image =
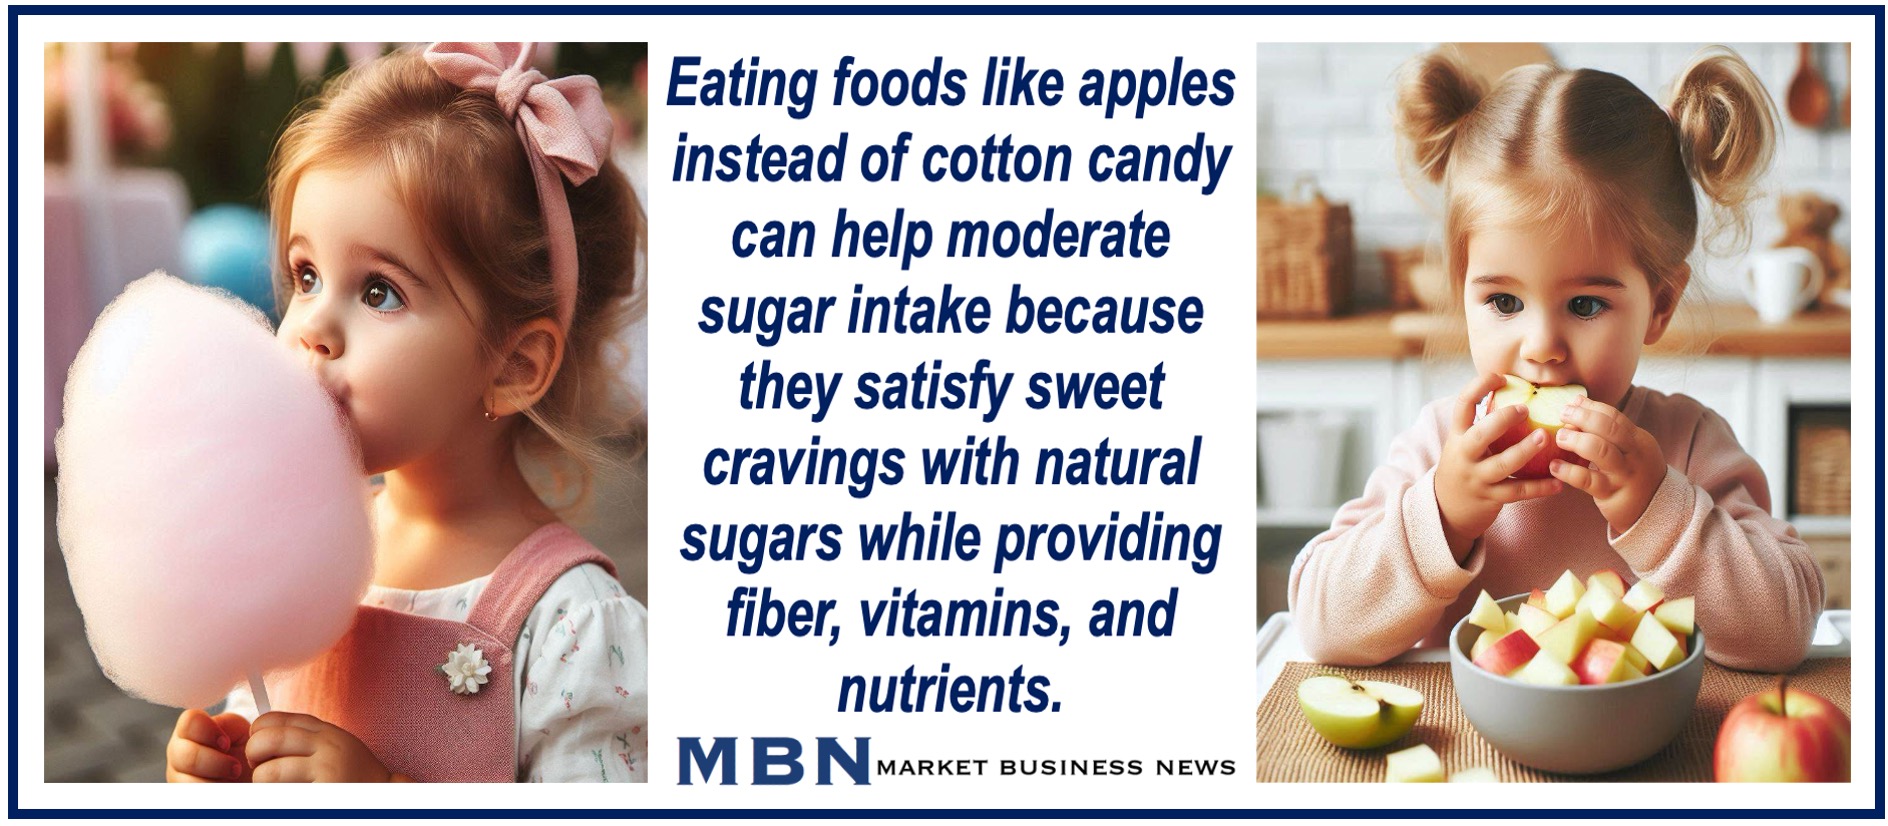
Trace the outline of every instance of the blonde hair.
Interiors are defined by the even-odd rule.
[[[1768,168],[1777,138],[1777,116],[1768,94],[1746,63],[1729,49],[1714,47],[1700,51],[1674,82],[1668,107],[1662,108],[1625,78],[1603,71],[1532,65],[1511,70],[1490,90],[1448,52],[1440,50],[1417,57],[1403,68],[1397,87],[1396,126],[1405,172],[1443,187],[1444,252],[1453,285],[1460,290],[1465,277],[1467,237],[1478,228],[1506,223],[1541,224],[1620,244],[1650,280],[1654,297],[1676,303],[1683,284],[1674,280],[1701,239],[1697,189],[1710,203],[1713,219],[1702,237],[1707,250],[1742,248],[1749,240],[1748,208],[1758,179]]]
[[[276,267],[285,266],[285,246],[296,184],[309,169],[333,165],[382,168],[391,176],[396,196],[425,234],[429,249],[464,278],[487,311],[479,333],[490,357],[498,358],[509,336],[529,320],[556,315],[547,244],[534,181],[518,134],[490,93],[464,90],[438,77],[417,51],[406,50],[354,67],[332,81],[293,118],[277,142],[269,166],[268,189]],[[644,216],[628,179],[608,160],[598,175],[580,186],[565,185],[578,247],[578,297],[565,337],[563,361],[549,390],[513,430],[519,455],[541,458],[550,466],[556,503],[568,508],[586,502],[597,466],[616,463],[604,442],[628,431],[620,375],[627,353],[614,339],[642,310],[634,275],[646,246]],[[278,301],[286,300],[286,278],[277,277]],[[462,308],[469,306],[448,281]]]

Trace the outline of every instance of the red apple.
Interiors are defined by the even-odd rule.
[[[1846,782],[1850,780],[1850,719],[1828,700],[1812,693],[1788,688],[1786,679],[1775,688],[1745,698],[1732,709],[1720,729],[1715,750],[1715,779],[1719,782]]]
[[[1514,478],[1548,478],[1550,462],[1563,456],[1554,439],[1562,425],[1560,413],[1568,404],[1587,393],[1582,385],[1540,386],[1515,376],[1506,375],[1507,384],[1493,393],[1489,402],[1488,413],[1518,404],[1527,406],[1528,412],[1526,418],[1495,439],[1491,446],[1492,452],[1500,452],[1520,442],[1535,430],[1546,431],[1546,443],[1522,468],[1513,474]]]

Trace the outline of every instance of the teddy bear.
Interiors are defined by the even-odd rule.
[[[1850,262],[1848,250],[1832,240],[1831,229],[1841,215],[1841,207],[1811,192],[1782,195],[1779,199],[1779,213],[1784,229],[1782,236],[1773,247],[1803,247],[1818,257],[1823,265],[1825,280],[1819,298],[1820,306],[1846,306],[1845,302],[1835,300],[1836,293],[1847,296],[1850,284]]]

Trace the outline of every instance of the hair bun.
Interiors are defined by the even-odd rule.
[[[1441,183],[1446,170],[1450,152],[1459,134],[1459,128],[1464,119],[1473,112],[1486,93],[1483,83],[1453,56],[1441,49],[1417,57],[1403,66],[1397,84],[1395,124],[1403,156],[1410,167],[1432,183]]]
[[[1719,45],[1701,50],[1674,82],[1668,109],[1680,138],[1681,152],[1688,171],[1715,207],[1721,224],[1717,229],[1732,231],[1737,244],[1743,242],[1749,230],[1741,209],[1755,197],[1757,183],[1770,166],[1778,132],[1777,115],[1773,101],[1747,63],[1733,52]]]

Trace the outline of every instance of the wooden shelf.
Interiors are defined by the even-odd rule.
[[[1385,310],[1327,319],[1259,319],[1257,327],[1257,354],[1260,359],[1348,359],[1395,358],[1422,355],[1421,340],[1412,341],[1391,335],[1390,326],[1394,313]]]
[[[1466,353],[1461,324],[1456,320],[1429,312],[1377,310],[1329,319],[1258,319],[1257,356],[1261,359],[1356,359],[1422,356],[1431,340],[1440,351]],[[1780,325],[1763,324],[1746,305],[1703,305],[1679,315],[1662,341],[1649,350],[1655,354],[1767,357],[1846,357],[1850,355],[1850,314],[1846,309],[1820,310],[1798,315]]]

